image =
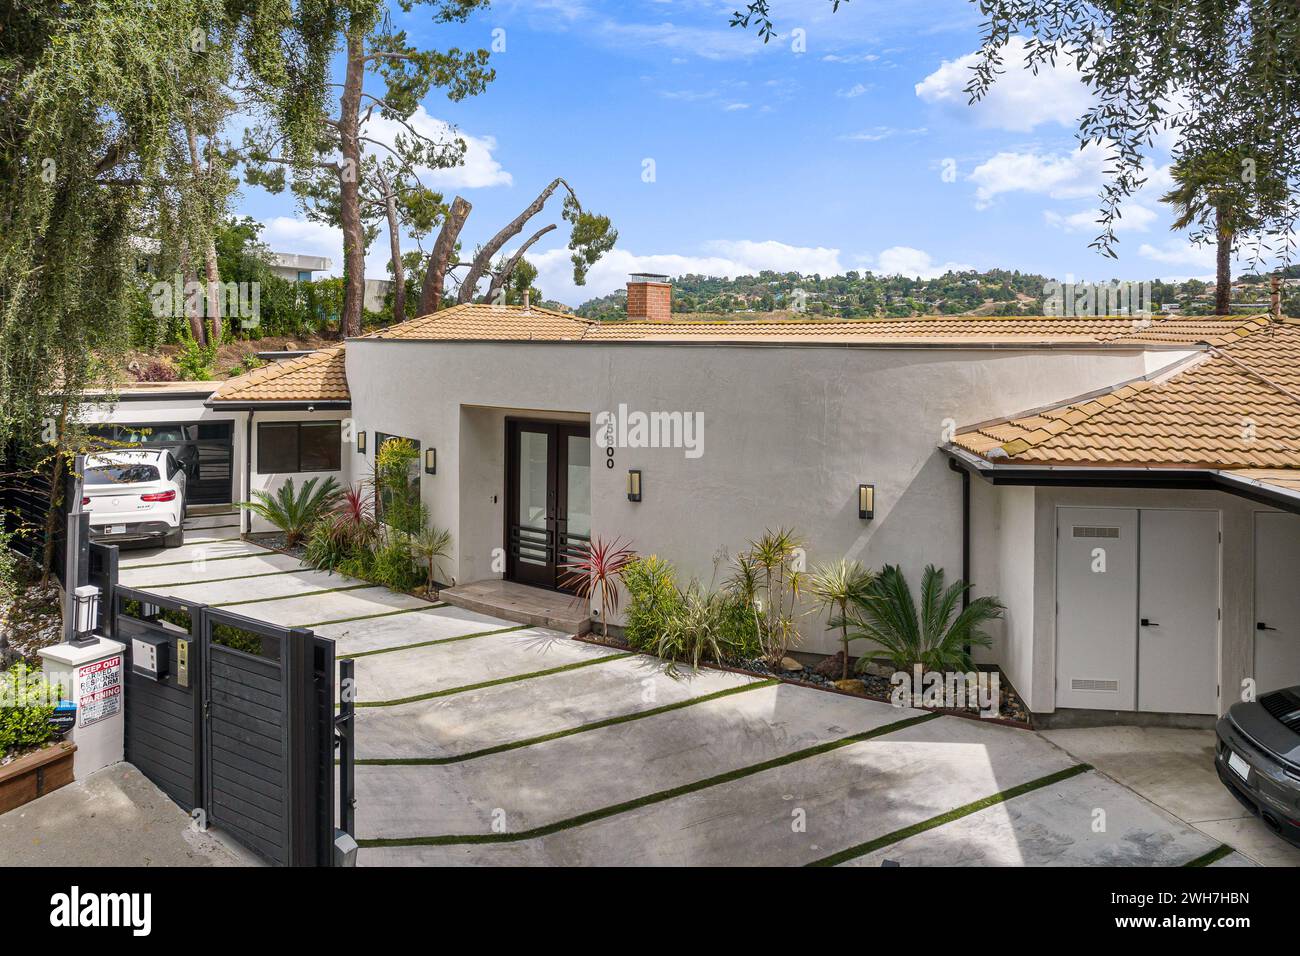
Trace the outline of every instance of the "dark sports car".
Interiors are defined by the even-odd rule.
[[[1222,782],[1251,812],[1259,816],[1268,827],[1292,844],[1300,846],[1300,686],[1268,692],[1255,701],[1235,704],[1217,723],[1216,769]]]

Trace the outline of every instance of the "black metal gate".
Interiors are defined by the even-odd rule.
[[[335,662],[333,642],[306,630],[283,628],[206,606],[185,603],[137,589],[115,586],[108,593],[112,633],[126,645],[125,758],[204,825],[216,826],[268,862],[276,865],[325,866],[334,864],[336,804],[343,805],[344,831],[351,831],[351,708],[346,706],[340,727],[335,715]],[[135,654],[148,652],[151,643],[155,660],[166,661],[157,677],[137,672]],[[341,743],[337,801],[334,753],[337,738]]]

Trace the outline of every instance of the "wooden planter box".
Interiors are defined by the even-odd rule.
[[[76,745],[71,742],[61,742],[24,756],[0,768],[0,813],[4,813],[36,799],[73,781],[73,762]]]

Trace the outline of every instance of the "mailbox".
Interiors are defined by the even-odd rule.
[[[165,677],[169,672],[169,652],[170,640],[164,635],[146,635],[132,637],[132,670],[135,674],[156,681]]]

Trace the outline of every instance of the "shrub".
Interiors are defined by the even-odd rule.
[[[735,560],[732,578],[727,583],[728,590],[750,609],[755,618],[757,638],[763,659],[772,667],[778,666],[790,647],[799,643],[800,637],[795,623],[798,603],[805,575],[798,565],[803,547],[794,532],[786,529],[779,529],[775,532],[768,530]]]
[[[215,344],[205,346],[190,338],[183,343],[182,351],[177,355],[175,363],[181,379],[187,381],[203,381],[211,378],[219,347]]]
[[[0,757],[14,751],[38,746],[48,740],[54,733],[50,721],[60,696],[55,688],[21,662],[0,674]]]
[[[640,650],[650,650],[663,630],[668,617],[680,608],[681,596],[675,581],[675,570],[671,564],[653,555],[640,557],[628,564],[623,573],[623,582],[630,598],[624,621],[624,634],[631,647]]]
[[[374,482],[381,520],[387,525],[407,534],[418,533],[427,522],[427,513],[420,500],[418,475],[415,470],[419,462],[419,451],[411,440],[404,438],[391,438],[382,443],[376,455]]]
[[[895,667],[906,671],[919,662],[925,670],[971,669],[973,665],[965,645],[987,646],[992,642],[982,627],[1002,615],[1003,605],[991,596],[972,599],[965,609],[960,609],[960,599],[970,586],[964,580],[945,587],[943,570],[929,564],[923,572],[919,608],[905,576],[899,566],[884,567],[865,592],[853,602],[846,617],[850,639],[869,640],[880,646]],[[864,654],[857,665],[861,670],[867,661]]]
[[[291,477],[273,494],[260,490],[252,492],[256,502],[242,502],[240,506],[265,519],[285,534],[287,547],[298,545],[311,527],[339,500],[340,491],[337,481],[331,476],[318,485],[320,478],[310,478],[304,484],[299,492]]]
[[[655,655],[670,661],[687,661],[696,669],[703,659],[719,661],[727,656],[725,629],[725,609],[728,599],[725,595],[714,593],[703,593],[693,584],[684,594],[679,594],[679,603],[665,617],[653,647]],[[674,673],[674,669],[670,666],[669,673]]]
[[[143,364],[133,363],[129,369],[138,382],[166,382],[177,381],[180,377],[175,367],[164,359],[150,359]]]

